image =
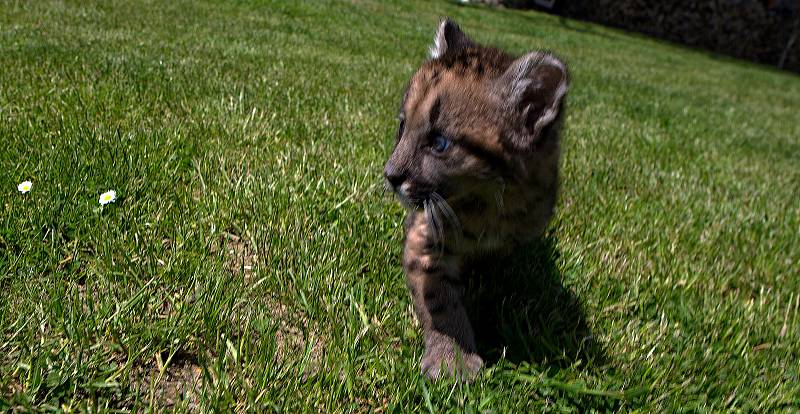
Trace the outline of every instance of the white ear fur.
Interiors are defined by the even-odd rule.
[[[566,67],[559,59],[545,52],[531,52],[515,60],[505,73],[502,78],[506,86],[508,101],[517,108],[523,110],[526,116],[530,109],[535,109],[532,104],[538,103],[542,105],[541,111],[533,126],[533,133],[536,137],[542,129],[557,117],[561,101],[568,89],[568,77]],[[539,102],[531,100],[531,96],[535,97]]]
[[[446,18],[441,20],[435,34],[433,44],[429,47],[430,58],[435,59],[442,57],[449,51],[472,45],[472,41],[464,34],[456,23]]]
[[[430,46],[429,51],[430,56],[432,59],[436,59],[442,56],[446,50],[447,44],[445,37],[445,27],[448,23],[448,20],[442,20],[439,25],[435,34],[433,44]]]

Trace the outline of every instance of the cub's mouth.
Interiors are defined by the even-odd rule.
[[[422,188],[413,184],[407,180],[399,185],[393,185],[387,182],[387,188],[393,192],[403,207],[409,210],[423,210],[428,202],[443,202],[445,198],[443,191],[429,188]]]
[[[407,183],[402,183],[399,187],[391,186],[393,192],[403,207],[410,210],[413,209],[421,209],[423,200],[418,197],[412,197],[412,194],[410,190],[410,185]]]
[[[399,187],[393,189],[393,191],[401,205],[408,210],[423,210],[427,201],[431,198],[430,194],[421,194],[412,190],[410,184],[405,183]]]

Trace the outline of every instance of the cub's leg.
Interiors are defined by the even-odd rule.
[[[456,376],[461,379],[471,379],[478,372],[483,362],[477,353],[473,330],[462,302],[463,286],[459,278],[460,260],[457,256],[445,253],[437,241],[433,230],[422,213],[411,212],[406,222],[406,237],[403,256],[403,265],[416,314],[423,328],[425,351],[420,364],[422,370],[428,377],[435,379],[441,376]]]

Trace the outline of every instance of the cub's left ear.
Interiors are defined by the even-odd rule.
[[[448,53],[454,53],[464,48],[474,46],[474,43],[464,34],[456,23],[448,18],[444,18],[440,22],[435,35],[433,44],[429,47],[430,56],[433,60],[441,57]]]
[[[513,62],[500,79],[506,100],[514,108],[508,108],[521,115],[521,119],[524,125],[526,143],[516,141],[517,145],[524,146],[539,139],[543,129],[555,120],[559,113],[562,101],[568,90],[569,79],[566,65],[556,57],[546,52],[532,52],[521,57]]]

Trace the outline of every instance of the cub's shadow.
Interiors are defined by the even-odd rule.
[[[604,352],[587,325],[580,301],[562,282],[562,277],[557,264],[560,256],[554,234],[550,233],[541,238],[518,249],[517,253],[503,259],[485,260],[472,266],[472,270],[466,280],[465,302],[476,336],[478,351],[487,363],[496,363],[505,353],[505,358],[512,363],[530,362],[562,368],[570,366],[579,360],[584,364],[602,364],[605,359]]]

